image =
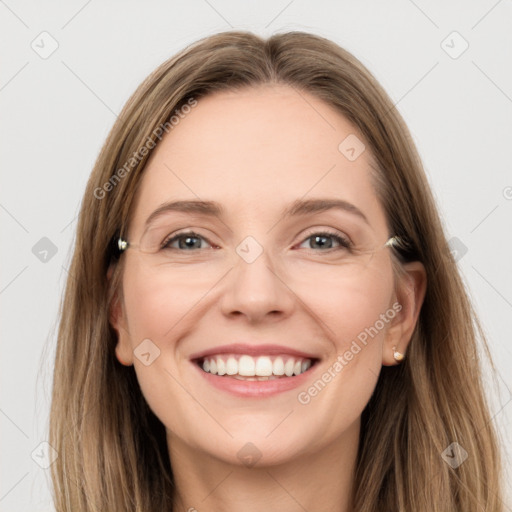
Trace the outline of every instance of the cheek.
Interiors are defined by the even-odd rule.
[[[180,432],[180,437],[186,438],[188,432],[193,430],[193,425],[204,422],[201,410],[190,406],[190,396],[179,382],[183,382],[182,367],[177,363],[180,338],[194,329],[194,315],[188,314],[204,292],[199,285],[189,285],[185,279],[185,284],[178,285],[158,277],[133,264],[127,266],[123,284],[125,309],[128,320],[130,341],[135,354],[134,367],[142,393],[150,408],[169,430]],[[149,353],[148,361],[143,357],[136,356],[142,353]],[[141,342],[146,343],[144,351],[140,350]]]
[[[339,354],[347,350],[353,340],[360,339],[364,340],[364,334],[376,324],[380,335],[384,334],[388,323],[382,323],[381,316],[388,310],[393,293],[394,285],[392,270],[388,265],[370,267],[366,272],[353,276],[344,274],[337,278],[336,272],[331,272],[325,278],[314,283],[306,279],[297,285],[296,289],[299,296],[319,320],[327,339],[331,341],[334,350]],[[372,329],[374,334],[373,339],[377,337]]]
[[[317,380],[308,383],[308,387],[299,390],[298,401],[301,405],[304,416],[310,418],[312,422],[330,423],[324,435],[335,437],[342,430],[358,418],[369,400],[374,390],[382,364],[382,344],[386,331],[394,317],[394,310],[389,306],[393,295],[394,280],[391,269],[379,271],[375,268],[354,280],[333,281],[331,286],[321,291],[317,290],[309,294],[309,300],[315,312],[325,323],[324,329],[331,344],[328,360],[324,364],[323,373],[317,375]],[[315,424],[308,425],[314,430]]]
[[[163,348],[169,349],[169,341],[175,337],[175,333],[182,330],[187,325],[188,315],[204,294],[210,285],[208,280],[193,280],[186,272],[176,273],[171,278],[163,272],[155,270],[148,270],[142,265],[138,265],[135,257],[134,261],[127,265],[123,286],[125,300],[124,300],[132,344],[140,343],[141,339],[150,338]],[[189,271],[189,275],[194,273],[188,269],[184,269]]]
[[[134,257],[126,263],[123,281],[124,302],[131,346],[135,354],[134,365],[140,387],[150,407],[167,426],[172,425],[175,417],[190,417],[190,410],[186,415],[183,406],[190,402],[190,397],[179,383],[184,381],[184,372],[188,367],[178,363],[183,360],[180,341],[197,328],[198,310],[204,307],[201,300],[212,285],[208,277],[203,272],[203,279],[190,279],[190,269],[180,274],[175,273],[172,277],[147,269]],[[177,415],[168,418],[168,406],[171,402]],[[212,276],[213,284],[218,278],[216,274]],[[147,357],[136,356],[148,353]]]

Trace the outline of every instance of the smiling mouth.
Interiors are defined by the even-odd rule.
[[[318,359],[305,358],[286,355],[266,355],[255,357],[249,355],[239,354],[220,354],[213,356],[209,356],[202,358],[196,359],[196,364],[206,373],[217,376],[237,379],[247,381],[266,381],[287,378],[292,378],[308,371],[315,365]]]

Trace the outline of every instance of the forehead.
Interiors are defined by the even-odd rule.
[[[371,155],[367,148],[355,159],[349,159],[339,148],[343,141],[362,141],[362,136],[348,120],[326,103],[308,93],[286,86],[266,85],[237,91],[218,92],[198,100],[197,106],[182,116],[180,120],[156,147],[145,169],[135,205],[133,220],[135,229],[161,204],[176,200],[200,199],[217,201],[239,218],[256,216],[275,221],[275,215],[297,199],[309,199],[330,197],[346,200],[363,210],[375,229],[385,229],[385,220],[371,183],[370,170]],[[361,145],[354,148],[359,152]]]

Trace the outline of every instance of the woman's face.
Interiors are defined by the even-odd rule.
[[[114,309],[113,322],[119,333],[117,357],[126,364],[134,364],[140,386],[148,404],[167,429],[170,446],[186,446],[194,452],[237,464],[259,459],[259,464],[274,464],[316,452],[358,431],[360,416],[374,389],[382,364],[389,364],[391,346],[395,345],[400,316],[389,248],[382,248],[390,233],[370,178],[370,156],[354,126],[332,108],[315,97],[285,86],[265,86],[236,92],[220,92],[203,99],[160,141],[145,169],[127,238],[136,247],[123,253],[122,302]],[[199,202],[215,203],[220,210],[196,207]],[[339,201],[338,206],[326,208],[319,201]],[[174,237],[192,231],[193,235]]]

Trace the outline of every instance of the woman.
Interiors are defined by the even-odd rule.
[[[59,454],[52,473],[58,511],[264,510],[353,511],[501,511],[498,445],[482,388],[476,341],[477,324],[441,226],[432,195],[407,128],[387,95],[361,63],[334,43],[314,35],[294,31],[264,39],[250,33],[233,31],[202,39],[159,67],[136,91],[120,115],[99,156],[84,196],[60,326],[51,415],[50,441]]]

